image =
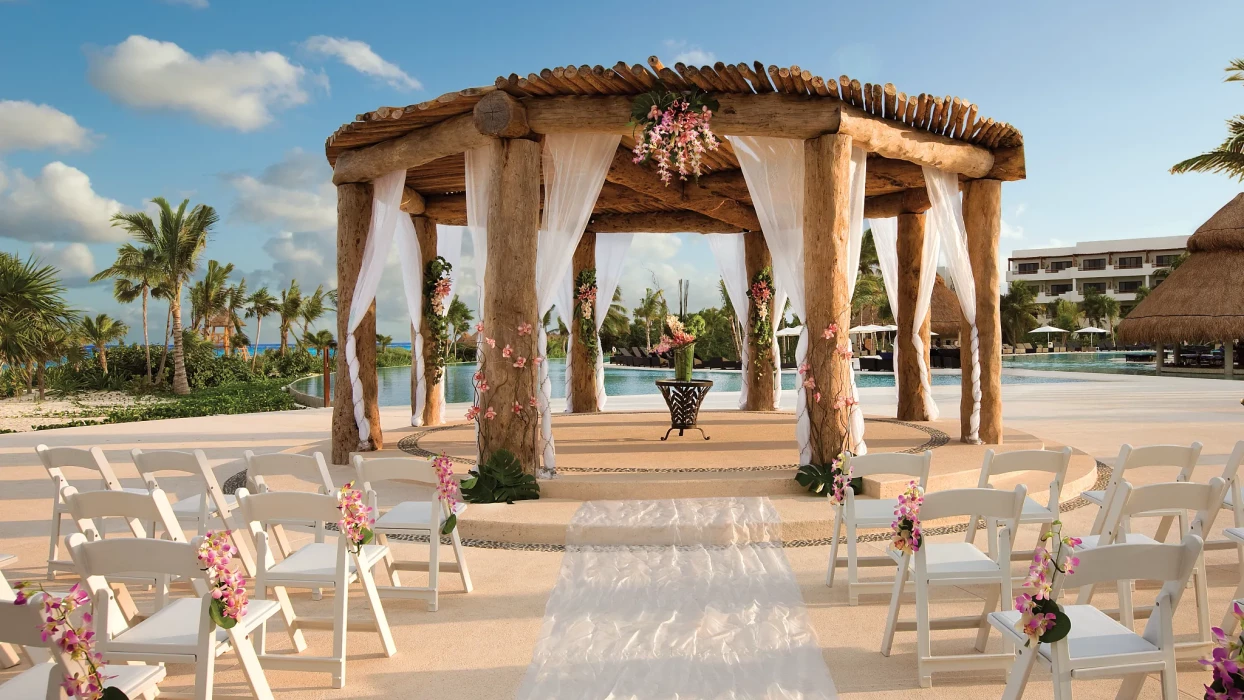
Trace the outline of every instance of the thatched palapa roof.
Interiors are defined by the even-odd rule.
[[[931,303],[931,317],[930,328],[932,332],[947,338],[957,336],[960,332],[962,317],[961,309],[957,295],[945,282],[939,274],[934,285]]]
[[[1230,340],[1244,338],[1244,193],[1240,193],[1201,226],[1188,241],[1189,257],[1143,300],[1118,327],[1118,335],[1123,342],[1154,342],[1169,343]]]

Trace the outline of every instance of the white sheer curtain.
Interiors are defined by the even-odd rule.
[[[358,428],[360,449],[366,449],[370,433],[370,423],[365,413],[355,332],[365,316],[376,296],[380,281],[395,235],[399,241],[398,250],[403,276],[403,285],[410,318],[417,332],[420,318],[420,300],[422,296],[421,272],[412,276],[411,271],[419,270],[419,248],[410,216],[399,210],[406,174],[404,169],[381,176],[373,182],[373,204],[368,236],[359,273],[353,292],[348,320],[348,335],[345,349],[352,391],[356,424]],[[366,338],[363,342],[374,343],[375,338]]]
[[[936,280],[937,269],[940,256],[940,247],[938,234],[929,232],[926,219],[923,241],[921,266],[915,310],[911,329],[900,329],[900,332],[910,332],[914,349],[916,354],[924,400],[924,407],[929,420],[937,420],[940,416],[940,412],[932,395],[929,370],[926,358],[926,350],[919,330],[931,307],[931,299]],[[898,367],[896,363],[894,374],[898,374]]]
[[[554,304],[556,314],[569,331],[574,320],[575,283],[573,266],[569,266],[566,271],[563,282],[557,289]],[[568,333],[566,338],[565,359],[566,363],[564,381],[566,400],[565,412],[570,413],[573,396],[572,368],[573,362],[573,337]]]
[[[462,250],[465,227],[457,226],[437,226],[437,241],[438,255],[446,260],[451,268],[451,282],[450,291],[443,309],[443,315],[447,315],[453,299],[460,286],[459,281],[463,271],[461,267]],[[446,419],[446,400],[447,380],[444,374],[439,386],[440,402],[440,411],[439,422],[444,423]],[[455,328],[452,332],[459,335],[464,329]],[[422,280],[419,286],[422,290]]]
[[[536,272],[538,351],[542,357],[547,355],[547,335],[540,320],[565,292],[566,275],[571,266],[574,251],[588,221],[614,154],[620,141],[620,135],[592,133],[568,133],[546,135],[543,152],[544,206],[537,251]],[[539,365],[540,391],[539,400],[545,476],[555,473],[555,448],[552,434],[550,409],[551,391],[547,361]]]
[[[594,322],[596,326],[598,351],[596,357],[595,376],[598,410],[604,410],[607,400],[604,376],[603,347],[601,347],[599,334],[608,314],[614,293],[618,286],[625,262],[634,234],[628,233],[612,233],[610,234],[597,234],[595,252],[596,275],[598,288]]]
[[[891,312],[897,316],[898,304],[898,277],[899,273],[897,249],[897,217],[869,219],[869,221],[883,282]],[[893,366],[897,369],[899,363],[897,343],[893,348],[892,359]],[[898,394],[899,375],[895,370],[895,394]]]
[[[789,295],[793,313],[806,319],[803,256],[804,144],[802,140],[762,137],[728,136],[738,158],[773,261],[775,283]],[[806,463],[811,460],[810,429],[805,393],[802,382],[796,381],[796,430],[801,462]],[[808,328],[805,323],[796,348],[796,362],[801,365],[806,357],[809,340]]]
[[[488,146],[466,151],[465,156],[465,168],[467,228],[471,234],[473,249],[473,258],[478,296],[478,306],[482,323],[485,277],[487,262],[487,237],[486,232],[489,195],[487,181],[491,158],[491,150]],[[482,343],[482,334],[478,340]]]
[[[958,188],[957,175],[925,166],[923,171],[932,206],[929,217],[938,236],[945,245],[946,260],[964,316],[971,328],[969,343],[971,358],[971,385],[973,408],[970,418],[968,440],[972,442],[979,442],[979,419],[981,398],[979,352],[979,340],[976,322],[976,303],[975,282],[967,246],[967,236],[962,214],[962,202]],[[966,360],[961,364],[967,369]]]
[[[853,295],[857,278],[862,244],[867,151],[857,146],[852,146],[850,167],[848,258],[848,299]],[[849,409],[849,429],[851,450],[855,455],[867,455],[867,446],[864,440],[865,423],[862,409],[858,403],[858,390],[854,368],[855,359],[848,363],[851,398],[856,402]],[[848,330],[843,328],[842,332],[848,332],[848,347],[853,351]]]
[[[754,375],[750,370],[750,300],[747,294],[750,282],[746,270],[744,234],[738,234],[715,234],[707,236],[708,243],[717,263],[718,268],[732,306],[735,310],[741,329],[740,357],[742,370],[742,381],[738,408],[744,408],[747,404]]]

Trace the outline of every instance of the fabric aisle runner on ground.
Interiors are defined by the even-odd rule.
[[[525,700],[549,698],[631,698],[820,700],[838,697],[793,573],[782,547],[780,518],[768,498],[731,498],[585,502],[570,522],[561,572],[550,598],[534,655],[517,697]]]

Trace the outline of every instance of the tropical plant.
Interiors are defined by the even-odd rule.
[[[796,482],[813,494],[829,497],[834,494],[834,483],[839,467],[832,463],[823,465],[811,464],[806,464],[799,467],[795,476]],[[856,493],[863,493],[863,477],[856,477],[849,480],[849,484]]]
[[[1090,288],[1084,292],[1084,298],[1081,304],[1081,309],[1086,319],[1090,321],[1093,325],[1098,327],[1105,326],[1113,337],[1114,323],[1120,312],[1120,305],[1116,299]]]
[[[1128,311],[1121,315],[1125,316],[1133,310],[1153,291],[1147,286],[1142,285],[1135,290],[1134,297],[1135,305],[1128,309]]]
[[[331,390],[330,359],[331,351],[337,347],[337,343],[332,333],[327,330],[320,330],[316,333],[304,332],[302,339],[303,345],[316,351],[321,360],[322,368],[323,402],[326,407],[331,405]]]
[[[108,375],[107,348],[108,344],[123,340],[129,330],[126,324],[118,320],[113,319],[106,314],[101,313],[92,318],[88,316],[83,318],[80,325],[79,332],[82,340],[93,345],[100,362],[103,373]]]
[[[184,200],[175,211],[163,197],[157,197],[152,200],[159,210],[159,226],[145,212],[119,213],[112,218],[113,225],[125,228],[142,246],[152,248],[162,277],[171,287],[170,302],[171,306],[174,366],[173,392],[180,395],[188,394],[190,389],[186,374],[182,329],[181,296],[183,287],[197,268],[199,256],[205,247],[218,217],[214,209],[207,205],[197,205],[187,212],[188,200]]]
[[[142,310],[143,340],[146,356],[147,379],[149,383],[153,381],[148,322],[148,302],[153,288],[163,281],[163,272],[154,250],[149,247],[138,248],[131,243],[124,243],[118,250],[117,257],[113,264],[92,277],[90,281],[95,282],[110,278],[114,280],[113,296],[120,303],[130,303],[141,298]]]
[[[327,311],[328,307],[326,304],[326,292],[320,284],[310,296],[303,299],[302,307],[300,311],[300,317],[303,325],[302,329],[304,333],[308,332],[311,324],[323,317]]]
[[[0,252],[0,364],[8,364],[14,372],[19,365],[25,365],[24,377],[27,390],[31,387],[36,373],[49,353],[51,344],[59,334],[69,332],[76,317],[63,298],[65,288],[58,278],[56,268],[43,264],[33,257],[23,261],[11,254]]]
[[[663,290],[659,288],[647,288],[639,306],[633,310],[633,315],[636,321],[642,324],[645,330],[646,346],[647,351],[652,352],[651,330],[654,324],[660,329],[660,325],[668,312]]]
[[[518,458],[511,452],[505,449],[498,449],[493,452],[486,461],[470,471],[468,479],[463,479],[461,491],[464,499],[470,503],[513,503],[518,500],[527,500],[538,499],[540,494],[539,483],[533,475],[524,472]]]
[[[602,342],[605,346],[614,347],[620,342],[625,340],[629,333],[630,321],[623,299],[621,287],[616,287],[611,302],[600,331]]]
[[[1189,257],[1189,253],[1185,250],[1173,260],[1169,266],[1157,270],[1153,273],[1153,277],[1158,284],[1163,281],[1168,277],[1170,273],[1179,268]]]
[[[255,351],[252,357],[252,368],[254,367],[259,355],[258,349],[263,318],[276,312],[279,306],[276,298],[269,292],[268,287],[264,286],[251,294],[245,301],[246,308],[244,317],[256,319]]]
[[[860,272],[857,276],[855,288],[852,297],[852,315],[862,323],[865,322],[865,316],[869,316],[869,321],[882,318],[890,313],[888,296],[886,292],[883,280],[880,275]]]
[[[248,345],[250,341],[246,337],[244,333],[243,315],[247,298],[247,284],[244,277],[238,283],[229,287],[226,291],[224,307],[223,311],[226,317],[223,345],[224,353],[230,355],[234,345]]]
[[[1174,174],[1190,172],[1200,172],[1223,173],[1238,180],[1244,180],[1244,115],[1237,115],[1227,120],[1228,136],[1217,148],[1177,163],[1169,171]],[[1244,59],[1233,59],[1226,68],[1227,75],[1224,82],[1244,82]]]
[[[730,299],[728,291],[724,279],[719,279],[718,288],[719,294],[722,304],[722,311],[731,319],[731,338],[733,342],[736,357],[741,357],[742,348],[741,325],[736,312]]]
[[[879,260],[873,234],[870,227],[864,231],[862,236],[858,269],[858,274],[861,276],[868,274],[875,274],[879,268]]]
[[[393,342],[392,336],[376,333],[376,342],[379,352],[383,353],[387,350],[389,345]]]
[[[1081,311],[1077,304],[1065,299],[1059,299],[1051,304],[1049,311],[1052,325],[1070,332],[1080,327]],[[1068,334],[1063,334],[1064,343]]]
[[[1029,331],[1038,326],[1037,315],[1040,311],[1040,306],[1036,301],[1036,295],[1032,287],[1020,280],[1014,280],[1010,283],[1007,293],[1002,296],[1000,302],[1000,310],[1001,324],[1009,343],[1013,345],[1023,343]]]
[[[166,324],[163,343],[161,349],[161,357],[155,375],[156,386],[162,384],[165,379],[165,369],[169,352],[169,347],[172,319],[172,307],[171,300],[173,293],[173,288],[166,280],[151,289],[151,298],[165,301],[168,306],[166,314]]]
[[[446,348],[446,352],[456,354],[458,338],[470,327],[470,323],[474,320],[473,311],[454,294],[445,317],[446,324],[453,328],[451,345]]]
[[[300,288],[296,279],[292,279],[287,289],[281,291],[277,312],[280,318],[280,342],[279,351],[284,354],[288,348],[288,339],[294,323],[303,316],[303,298]]]

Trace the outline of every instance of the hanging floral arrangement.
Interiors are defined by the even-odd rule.
[[[355,554],[360,553],[363,546],[369,544],[374,538],[374,517],[371,507],[364,504],[362,492],[353,488],[355,482],[351,481],[340,487],[338,508],[342,515],[339,521],[339,530],[346,539],[348,550]]]
[[[1064,537],[1061,532],[1062,522],[1055,521],[1048,532],[1042,535],[1041,542],[1034,552],[1034,558],[1023,586],[1027,590],[1015,599],[1016,610],[1022,613],[1015,629],[1028,638],[1027,646],[1036,643],[1052,643],[1064,639],[1071,630],[1071,621],[1054,598],[1053,590],[1057,574],[1071,574],[1079,563],[1078,557],[1062,557],[1064,547],[1073,548],[1081,544],[1080,538]],[[1048,540],[1054,544],[1054,552],[1044,543]],[[1060,559],[1064,564],[1059,566]]]
[[[598,289],[596,279],[596,272],[594,268],[581,270],[576,278],[575,289],[575,303],[579,328],[579,340],[582,344],[587,357],[590,361],[594,362],[599,351],[595,323],[595,306]]]
[[[919,551],[923,543],[923,536],[919,514],[923,499],[924,490],[914,479],[908,485],[903,493],[898,496],[895,512],[895,518],[892,522],[892,537],[891,544],[894,549],[902,553],[914,554]]]
[[[756,273],[746,294],[751,299],[749,314],[750,332],[754,346],[760,349],[752,360],[757,372],[775,369],[772,354],[770,350],[774,340],[772,318],[770,307],[774,294],[772,270],[769,266]]]
[[[438,256],[428,262],[424,272],[424,296],[423,323],[429,332],[432,346],[429,350],[429,359],[425,361],[425,376],[430,385],[434,385],[442,379],[449,346],[448,324],[446,314],[446,306],[452,285],[451,272],[452,266],[442,257]]]
[[[535,439],[540,418],[540,369],[546,359],[539,354],[537,331],[532,323],[525,322],[516,326],[513,331],[503,329],[502,334],[510,340],[504,341],[498,351],[498,338],[487,334],[483,323],[476,324],[475,329],[480,338],[479,367],[472,379],[475,400],[465,413],[465,418],[482,426],[502,416],[508,416],[508,430],[526,439]],[[514,399],[498,399],[496,389],[501,388]],[[464,480],[462,488],[468,490],[472,487]],[[477,444],[483,449],[478,437],[483,431],[477,432]],[[510,453],[510,459],[517,459]]]
[[[686,93],[669,91],[663,88],[637,96],[632,105],[631,126],[641,128],[633,152],[635,164],[654,160],[660,178],[668,186],[676,172],[680,180],[687,180],[689,176],[697,178],[701,175],[703,153],[717,149],[720,144],[710,128],[711,115],[718,109],[718,102],[697,89]]]
[[[443,452],[433,460],[432,465],[438,477],[437,494],[439,499],[448,511],[448,515],[442,527],[441,534],[450,534],[456,527],[458,514],[465,510],[466,504],[461,501],[459,484],[453,474],[452,460]]]
[[[43,640],[51,640],[66,658],[80,665],[85,674],[73,669],[67,669],[61,684],[66,696],[83,700],[128,700],[128,696],[118,688],[105,686],[106,682],[115,676],[103,676],[104,661],[101,654],[95,650],[95,638],[92,616],[89,612],[82,615],[76,627],[72,618],[78,608],[92,607],[90,595],[81,583],[75,583],[63,598],[49,593],[38,583],[20,581],[13,585],[16,594],[12,604],[25,605],[38,594],[32,594],[33,588],[42,594],[40,602],[44,623],[40,628]]]
[[[1235,619],[1237,631],[1230,639],[1221,628],[1213,627],[1214,645],[1210,659],[1201,659],[1199,663],[1211,669],[1213,679],[1210,685],[1205,685],[1204,700],[1228,700],[1232,698],[1244,697],[1244,623],[1244,609],[1239,602],[1233,602],[1231,612]]]
[[[238,551],[229,540],[227,531],[216,532],[208,531],[198,545],[197,556],[201,569],[205,572],[213,600],[209,609],[209,615],[214,623],[225,629],[233,628],[244,614],[248,604],[248,598],[243,577],[229,565]]]

